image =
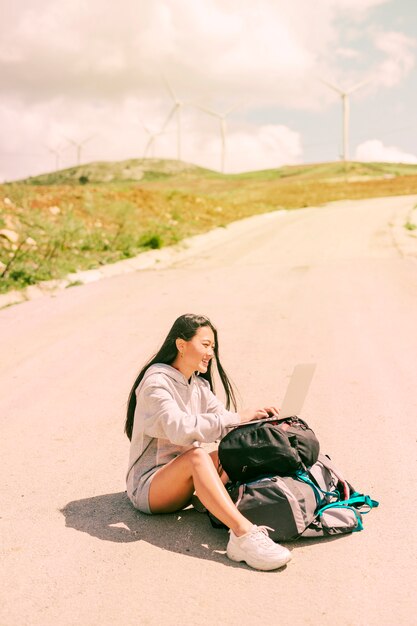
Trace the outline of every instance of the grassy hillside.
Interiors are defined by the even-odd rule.
[[[226,182],[245,181],[260,181],[277,180],[289,178],[337,181],[348,178],[352,183],[352,179],[365,180],[407,175],[417,175],[417,165],[385,163],[336,162],[287,166],[275,169],[254,171],[231,175],[224,175],[218,172],[175,160],[147,159],[131,159],[118,162],[95,162],[31,177],[19,182],[23,182],[32,185],[48,185],[129,182],[151,183],[156,181],[165,182],[169,185],[176,183],[182,184],[203,182],[208,179]]]
[[[59,171],[0,186],[0,293],[64,275],[79,269],[87,269],[133,256],[144,250],[172,244],[184,238],[247,216],[283,208],[290,209],[321,204],[334,200],[417,193],[417,166],[396,164],[368,163],[329,163],[293,166],[234,175],[225,175],[184,163],[151,159],[138,159],[114,163],[93,163]]]
[[[190,164],[174,160],[148,159],[132,159],[118,162],[95,162],[44,174],[26,179],[22,182],[33,185],[55,185],[122,182],[147,182],[157,180],[163,180],[178,177],[185,180],[190,177],[203,177],[214,173],[209,170]]]

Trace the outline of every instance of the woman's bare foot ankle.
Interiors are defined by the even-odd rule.
[[[254,526],[251,522],[247,521],[247,524],[241,524],[235,527],[231,528],[231,529],[236,536],[239,537],[245,534],[251,530],[252,530],[253,526]]]

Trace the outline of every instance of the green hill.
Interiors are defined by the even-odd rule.
[[[95,162],[47,173],[19,181],[35,185],[47,185],[101,183],[124,182],[145,182],[168,179],[179,176],[184,178],[196,176],[204,176],[215,172],[190,164],[175,160],[147,159],[131,159],[117,162]]]
[[[223,180],[269,180],[289,178],[330,180],[335,179],[365,180],[417,174],[417,165],[385,163],[337,162],[284,166],[279,168],[224,175],[218,172],[176,160],[152,159],[131,159],[117,162],[94,162],[43,174],[18,181],[34,185],[51,185],[99,183],[114,183],[135,182],[146,183],[158,181],[170,184],[175,181],[194,182],[198,180],[214,179]]]

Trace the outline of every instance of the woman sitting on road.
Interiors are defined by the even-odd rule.
[[[230,536],[227,547],[227,556],[233,561],[244,561],[255,569],[270,570],[281,567],[291,559],[291,552],[270,539],[265,528],[254,525],[239,512],[224,486],[228,479],[225,473],[216,471],[219,466],[217,451],[209,453],[199,445],[219,440],[226,432],[228,426],[266,417],[274,408],[267,408],[234,412],[228,410],[232,401],[236,410],[236,402],[231,384],[220,363],[217,330],[206,317],[186,313],[176,320],[158,353],[143,367],[134,384],[129,397],[125,432],[131,441],[129,467],[127,477],[127,493],[134,506],[146,514],[169,513],[180,510],[189,504],[195,491],[203,505],[229,528]],[[227,398],[227,409],[213,394],[212,369],[213,357]]]

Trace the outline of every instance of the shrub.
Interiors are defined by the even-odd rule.
[[[162,247],[163,243],[161,236],[158,234],[147,234],[142,236],[139,242],[140,246],[143,247],[153,249],[159,249]]]

